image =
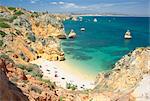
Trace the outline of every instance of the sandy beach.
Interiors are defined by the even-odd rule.
[[[90,76],[82,70],[79,70],[73,67],[72,65],[65,61],[50,61],[40,58],[40,59],[30,62],[38,65],[42,67],[40,68],[43,72],[43,78],[45,79],[49,79],[53,81],[54,82],[56,82],[56,85],[61,87],[66,88],[66,83],[70,83],[76,85],[77,85],[78,90],[91,89],[95,87],[94,82],[96,80],[92,79],[95,77]]]

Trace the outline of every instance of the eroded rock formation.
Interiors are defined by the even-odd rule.
[[[66,34],[65,34],[63,26],[62,21],[65,17],[57,15],[51,15],[46,13],[42,13],[26,11],[25,9],[9,7],[2,7],[1,5],[0,18],[0,23],[4,23],[0,27],[0,41],[1,47],[2,52],[8,55],[13,58],[13,60],[21,63],[25,63],[36,59],[41,57],[50,60],[59,61],[65,60],[64,54],[60,46],[60,43],[58,38],[62,39],[66,38]],[[6,51],[12,51],[7,54]]]
[[[16,85],[9,81],[9,80],[6,74],[8,73],[6,72],[10,72],[6,69],[8,68],[12,68],[14,67],[10,66],[12,64],[7,64],[6,66],[5,60],[1,59],[0,60],[0,101],[29,101],[29,100],[27,96],[23,94],[22,90],[16,86]]]

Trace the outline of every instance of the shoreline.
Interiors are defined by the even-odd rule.
[[[65,61],[49,61],[45,59],[40,58],[36,60],[31,62],[31,63],[36,64],[42,67],[40,68],[43,72],[43,79],[47,79],[51,80],[57,84],[55,85],[62,87],[66,89],[66,84],[69,83],[75,85],[77,85],[77,89],[79,90],[92,89],[95,87],[95,79],[93,79],[93,77],[88,75],[82,70],[80,70],[76,68],[69,63]]]

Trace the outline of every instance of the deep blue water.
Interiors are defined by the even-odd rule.
[[[76,67],[74,68],[82,68],[83,70],[87,70],[96,75],[98,72],[112,69],[112,65],[117,61],[123,56],[137,47],[141,47],[150,46],[149,40],[150,36],[149,27],[149,22],[150,18],[146,17],[89,17],[83,17],[83,21],[76,21],[68,20],[64,22],[65,29],[66,33],[69,33],[72,28],[77,34],[77,36],[75,39],[71,39],[63,40],[62,43],[63,50],[65,51],[66,60],[75,65]],[[133,38],[129,40],[124,39],[124,33],[129,29],[131,33]],[[85,27],[86,30],[83,32],[79,31],[81,27]],[[93,22],[93,18],[97,18],[98,22]]]

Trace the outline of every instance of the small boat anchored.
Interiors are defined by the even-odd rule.
[[[84,31],[85,31],[85,28],[82,28],[79,30]]]
[[[125,39],[131,39],[132,38],[131,33],[128,29],[124,36]]]

